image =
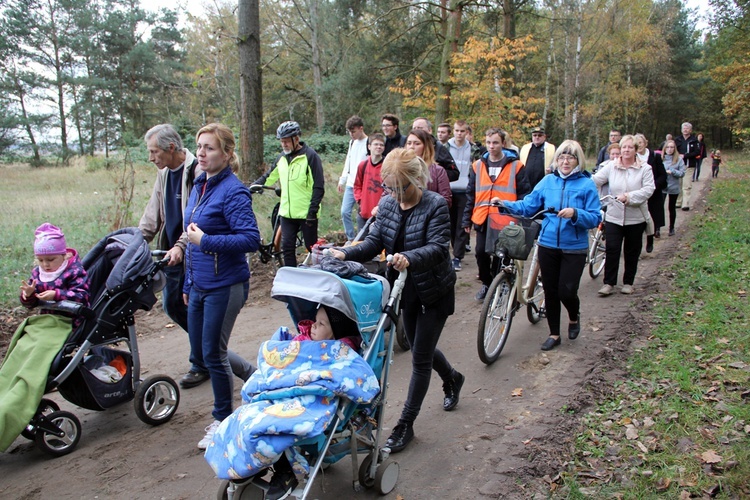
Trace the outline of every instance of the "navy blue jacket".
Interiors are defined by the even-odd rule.
[[[566,251],[580,251],[588,248],[588,230],[597,226],[601,221],[601,207],[597,188],[588,172],[576,172],[564,180],[556,170],[553,174],[546,175],[523,200],[513,202],[505,201],[504,206],[513,214],[530,217],[544,208],[555,207],[555,213],[545,213],[542,222],[542,227],[538,240],[539,246]],[[564,208],[575,208],[575,214],[571,219],[559,218],[556,213]]]
[[[232,285],[249,280],[250,276],[246,253],[255,251],[259,248],[260,236],[253,211],[250,192],[234,174],[229,166],[219,173],[207,179],[205,171],[196,179],[185,212],[184,223],[185,229],[192,221],[205,233],[199,246],[189,243],[186,249],[186,274],[183,292],[189,295],[192,285],[205,291]]]

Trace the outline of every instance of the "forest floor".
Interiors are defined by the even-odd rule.
[[[516,498],[548,498],[571,459],[570,450],[579,430],[579,418],[609,393],[612,383],[626,376],[625,362],[635,340],[644,341],[650,334],[650,306],[659,296],[670,292],[670,276],[664,270],[690,237],[681,226],[703,210],[701,189],[694,189],[695,207],[689,212],[679,212],[676,236],[657,239],[654,253],[642,255],[633,295],[597,296],[602,279],[592,280],[585,272],[581,282],[582,332],[578,339],[570,342],[564,335],[562,345],[547,354],[538,349],[547,336],[547,324],[530,325],[523,309],[516,314],[509,339],[499,360],[489,367],[481,363],[476,352],[476,328],[481,306],[473,297],[479,287],[473,253],[466,255],[456,288],[456,312],[446,323],[439,345],[455,368],[467,376],[458,407],[451,413],[443,412],[441,380],[435,375],[415,427],[416,437],[406,450],[392,457],[400,464],[400,476],[394,491],[385,498],[401,499]],[[212,395],[210,384],[182,391],[179,409],[171,422],[152,428],[139,421],[129,403],[101,413],[76,408],[56,394],[50,396],[81,419],[83,436],[75,452],[55,460],[46,456],[20,436],[0,458],[3,480],[0,486],[0,497],[17,499],[50,498],[138,498],[171,499],[214,498],[219,484],[196,446],[211,419]],[[178,380],[187,368],[188,346],[186,334],[172,324],[157,306],[151,312],[139,312],[136,319],[144,377],[162,372]],[[255,359],[258,346],[281,325],[292,325],[284,304],[270,298],[271,271],[254,270],[251,295],[234,328],[230,346],[248,359]],[[352,465],[348,457],[324,471],[311,492],[314,498],[377,498],[375,491],[352,492]],[[386,436],[398,418],[408,389],[411,366],[409,353],[396,348],[384,420]],[[1,340],[20,322],[20,314],[8,312],[0,318]],[[237,403],[240,385],[236,380]]]

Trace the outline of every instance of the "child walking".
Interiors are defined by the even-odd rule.
[[[40,301],[56,301],[69,300],[89,306],[89,296],[87,276],[75,249],[67,248],[64,235],[61,229],[49,223],[44,223],[35,230],[34,252],[38,265],[32,270],[31,277],[28,281],[22,281],[20,288],[20,302],[29,309],[36,307]],[[74,329],[80,323],[81,319],[77,317],[73,324]],[[52,313],[52,311],[42,310],[41,313]]]
[[[717,178],[719,173],[720,165],[722,161],[721,154],[721,150],[716,150],[711,153],[712,164],[711,169],[712,167],[712,178]]]

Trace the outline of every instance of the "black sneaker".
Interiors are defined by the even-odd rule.
[[[414,436],[413,428],[411,424],[402,423],[398,423],[394,428],[390,436],[386,442],[386,447],[390,448],[391,453],[397,453],[403,450],[407,446]]]
[[[452,380],[443,382],[443,388],[445,396],[444,398],[443,407],[444,411],[451,411],[456,407],[459,401],[459,395],[465,379],[464,375],[454,370]]]
[[[295,474],[291,471],[276,471],[273,475],[270,482],[269,488],[265,496],[265,500],[280,500],[288,497],[298,484]]]
[[[180,387],[184,389],[195,387],[201,384],[206,381],[210,378],[207,372],[190,371],[182,377],[179,383]]]

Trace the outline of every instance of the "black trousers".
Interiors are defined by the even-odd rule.
[[[663,198],[668,198],[669,202],[668,201],[669,223],[669,229],[672,230],[674,229],[676,220],[677,212],[677,199],[680,194],[663,194]]]
[[[488,222],[486,222],[481,226],[475,226],[476,232],[475,259],[477,263],[479,276],[482,283],[488,287],[491,283],[493,278],[492,273],[494,255],[486,251],[487,232],[488,228]]]
[[[633,285],[636,274],[638,262],[642,248],[644,234],[646,227],[646,222],[632,225],[621,226],[607,221],[605,225],[606,245],[606,254],[604,283],[615,286],[617,282],[621,252],[624,251],[624,265],[623,284]]]
[[[586,255],[566,253],[559,249],[552,249],[538,246],[538,255],[544,291],[547,320],[550,336],[560,336],[560,327],[561,305],[565,306],[570,321],[577,321],[580,310],[580,301],[578,295],[578,291],[581,278],[586,262]]]
[[[413,423],[420,411],[422,403],[429,387],[433,367],[444,382],[452,380],[453,370],[443,353],[436,347],[448,316],[447,312],[442,308],[423,308],[419,302],[403,303],[402,313],[404,322],[404,329],[411,348],[412,360],[412,373],[407,396],[399,423]]]
[[[309,225],[305,219],[293,219],[280,217],[281,223],[281,247],[285,266],[293,267],[297,267],[296,248],[296,242],[297,234],[301,229],[305,246],[309,252],[312,247],[317,241],[317,233],[318,221],[316,220]]]

